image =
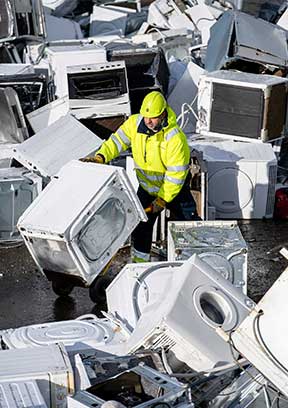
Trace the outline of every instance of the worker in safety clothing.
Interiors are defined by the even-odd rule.
[[[144,262],[150,260],[150,252],[152,240],[153,226],[158,215],[165,208],[169,209],[173,220],[186,220],[197,219],[196,206],[190,191],[190,174],[188,170],[190,158],[190,152],[185,135],[177,124],[175,112],[168,106],[164,97],[160,92],[152,91],[144,98],[139,114],[135,114],[129,117],[118,130],[105,141],[93,157],[88,157],[80,160],[105,164],[130,147],[136,167],[136,173],[139,183],[137,194],[147,214],[148,222],[142,222],[137,226],[132,235],[133,247],[132,258],[133,262]]]

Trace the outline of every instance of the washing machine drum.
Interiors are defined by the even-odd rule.
[[[68,352],[86,349],[91,347],[99,349],[106,345],[123,341],[124,335],[117,332],[112,323],[107,319],[100,319],[94,320],[73,320],[48,323],[23,327],[12,330],[8,330],[1,334],[2,342],[10,349],[17,348],[24,348],[34,346],[43,346],[60,342],[64,344]]]
[[[198,255],[201,259],[218,272],[226,279],[230,281],[232,283],[234,283],[234,268],[232,263],[223,255],[219,253],[206,252]]]

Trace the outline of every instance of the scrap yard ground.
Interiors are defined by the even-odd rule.
[[[58,298],[52,290],[50,282],[37,270],[35,264],[24,245],[13,248],[7,248],[3,244],[0,248],[1,263],[0,268],[0,325],[1,329],[51,321],[57,321],[75,318],[85,313],[94,313],[98,314],[105,305],[95,305],[89,298],[88,289],[80,288],[75,288],[69,298]],[[247,243],[248,247],[248,295],[257,302],[288,265],[288,261],[279,254],[279,250],[284,246],[288,245],[288,230],[286,221],[264,220],[240,221],[239,223],[243,236]],[[117,273],[128,260],[127,251],[120,251],[113,267],[113,274]]]

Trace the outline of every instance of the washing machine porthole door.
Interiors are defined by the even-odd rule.
[[[214,328],[222,327],[224,331],[231,331],[236,325],[238,321],[238,317],[237,310],[233,303],[225,293],[221,290],[212,286],[208,285],[198,287],[193,294],[193,302],[196,310],[201,318],[205,323]]]

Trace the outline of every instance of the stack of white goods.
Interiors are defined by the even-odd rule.
[[[230,346],[220,337],[215,332],[220,331],[228,335],[238,327],[253,307],[255,303],[246,296],[206,263],[199,259],[197,255],[194,255],[176,270],[170,280],[169,288],[156,300],[148,305],[143,312],[127,344],[127,349],[131,354],[141,348],[155,350],[164,348],[168,353],[168,359],[171,352],[179,362],[184,362],[195,371],[205,371],[217,366],[224,366],[233,362],[234,358],[231,354]]]

